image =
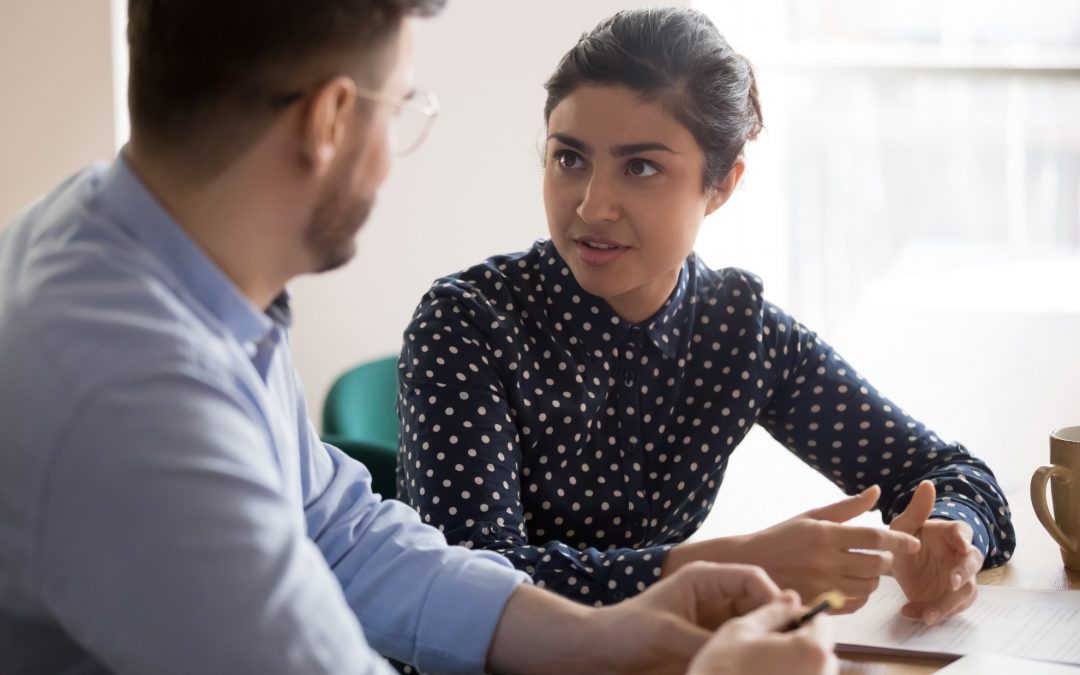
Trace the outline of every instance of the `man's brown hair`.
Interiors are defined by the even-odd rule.
[[[446,0],[128,0],[128,39],[130,52],[129,105],[133,140],[148,151],[176,154],[196,173],[220,170],[257,139],[273,119],[275,97],[308,87],[339,74],[355,75],[365,52],[372,55],[368,77],[377,78],[380,49],[396,33],[402,18],[409,15],[428,16],[440,11]],[[360,85],[378,86],[382,83],[371,81]]]

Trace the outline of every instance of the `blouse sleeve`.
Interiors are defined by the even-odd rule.
[[[938,496],[931,517],[965,521],[974,529],[973,544],[985,554],[985,567],[1001,565],[1009,559],[1016,544],[1008,503],[990,468],[958,443],[947,443],[878,392],[823,340],[769,302],[762,302],[762,361],[770,364],[774,389],[759,421],[772,436],[850,495],[876,483],[883,489],[879,505],[886,523],[904,511],[920,481],[929,480],[935,484]]]
[[[399,416],[401,421],[398,475],[398,497],[416,509],[424,522],[442,529],[449,543],[495,551],[507,557],[515,567],[528,573],[538,585],[578,601],[599,605],[614,603],[639,592],[658,579],[669,545],[645,548],[579,549],[557,540],[530,544],[527,523],[531,516],[522,501],[522,450],[514,405],[507,395],[517,362],[502,352],[513,349],[514,318],[502,315],[493,303],[462,282],[443,279],[423,300],[406,332],[399,367]]]

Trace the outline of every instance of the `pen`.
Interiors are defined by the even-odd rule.
[[[795,630],[814,618],[818,614],[828,609],[838,610],[843,608],[846,600],[844,595],[835,589],[822,594],[799,616],[791,621],[785,631]]]

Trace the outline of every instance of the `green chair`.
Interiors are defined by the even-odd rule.
[[[323,411],[323,441],[336,446],[350,456],[365,464],[372,476],[372,489],[385,498],[394,498],[396,491],[396,461],[399,425],[396,408],[397,388],[397,357],[387,357],[359,365],[340,376],[332,386],[325,400]]]

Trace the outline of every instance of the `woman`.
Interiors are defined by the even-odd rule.
[[[628,597],[692,560],[754,563],[805,598],[834,587],[850,596],[848,610],[862,605],[882,574],[891,571],[909,596],[904,612],[932,624],[963,609],[975,598],[974,574],[984,565],[1002,564],[1015,546],[1006,501],[990,470],[959,445],[946,444],[879,394],[817,336],[763,297],[763,283],[747,271],[704,267],[692,249],[701,221],[727,201],[743,173],[742,147],[761,130],[762,118],[752,70],[698,10],[667,8],[621,11],[584,36],[562,60],[547,85],[544,197],[551,239],[435,282],[406,332],[400,367],[399,495],[456,543],[499,551],[542,585],[584,602],[606,604]],[[729,455],[755,423],[853,496],[750,536],[684,543],[706,517],[723,477]],[[857,528],[841,524],[878,503],[891,529]]]

